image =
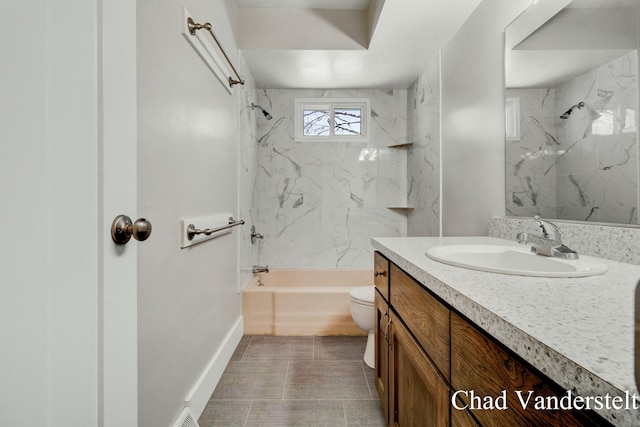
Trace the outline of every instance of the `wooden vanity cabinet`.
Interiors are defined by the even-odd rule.
[[[538,374],[516,355],[505,349],[477,327],[457,314],[401,269],[377,252],[375,258],[376,277],[375,308],[375,382],[387,425],[391,427],[403,427],[432,426],[436,427],[523,426],[590,426],[611,425],[593,411],[575,411],[522,409],[515,392],[533,390],[535,394],[544,396],[561,395],[564,391],[543,375]],[[458,390],[467,391],[473,390],[476,396],[497,396],[506,389],[508,410],[473,409],[469,406],[465,409],[456,409],[450,404],[453,393]],[[468,396],[457,394],[459,408],[470,404]]]

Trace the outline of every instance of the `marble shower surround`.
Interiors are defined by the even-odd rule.
[[[625,55],[553,89],[507,89],[507,97],[520,96],[522,137],[519,141],[507,141],[506,214],[527,216],[538,215],[562,219],[638,224],[638,194],[637,131],[614,131],[613,135],[599,134],[592,124],[600,113],[633,110],[637,119],[637,51]],[[580,101],[584,101],[586,105],[584,109],[575,109],[566,121],[560,120],[558,116]]]
[[[260,263],[276,268],[370,268],[373,251],[370,244],[371,236],[404,236],[406,232],[406,216],[401,212],[387,207],[406,205],[406,151],[386,147],[407,142],[407,90],[352,90],[268,89],[258,91],[257,103],[272,114],[273,120],[257,117],[257,147],[258,167],[257,188],[259,212],[258,229],[265,237],[261,248]],[[369,98],[371,105],[370,142],[295,142],[294,137],[294,103],[296,98]]]
[[[409,206],[414,208],[408,212],[407,236],[440,236],[440,141],[441,137],[440,120],[440,54],[430,58],[427,66],[408,90],[407,102],[408,120],[408,141],[413,143],[407,154],[407,198]]]

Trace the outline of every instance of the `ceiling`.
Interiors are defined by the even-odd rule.
[[[368,9],[370,4],[370,0],[236,0],[236,3],[239,8],[296,8],[319,9],[332,9],[347,10],[351,9],[362,10]]]
[[[573,0],[566,8],[635,8],[639,7],[639,0]]]
[[[238,7],[239,47],[259,88],[362,88],[406,89],[426,66],[427,61],[445,45],[479,4],[479,0],[236,0]]]
[[[550,9],[551,14],[544,19],[542,24],[537,23],[536,13],[540,16],[545,16],[546,12],[538,10],[546,7],[544,3],[557,8],[556,0],[549,0],[544,2],[540,1],[532,6],[507,28],[507,50],[505,62],[506,72],[506,88],[553,88],[624,55],[638,46],[638,21],[640,0],[573,0],[561,11],[562,5],[554,10]],[[511,34],[528,35],[528,37],[514,37],[510,40]]]

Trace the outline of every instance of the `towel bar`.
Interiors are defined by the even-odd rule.
[[[240,225],[242,225],[246,222],[243,220],[239,220],[235,221],[233,217],[229,217],[229,223],[223,226],[215,228],[209,228],[202,230],[195,228],[194,224],[189,224],[187,228],[187,234],[188,240],[192,240],[196,235],[203,234],[207,236],[220,231]]]

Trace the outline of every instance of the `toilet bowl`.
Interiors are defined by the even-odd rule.
[[[349,291],[350,297],[350,307],[352,318],[359,327],[368,332],[368,338],[363,358],[365,363],[371,368],[374,368],[374,286],[362,286],[353,288]]]

